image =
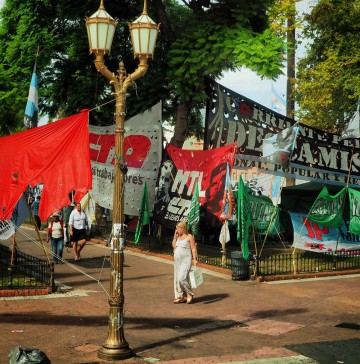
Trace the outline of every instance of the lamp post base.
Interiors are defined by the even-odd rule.
[[[105,343],[98,351],[98,358],[110,361],[117,360],[122,360],[127,359],[134,356],[134,354],[129,347],[127,343],[123,343],[121,346],[113,347],[107,347]]]

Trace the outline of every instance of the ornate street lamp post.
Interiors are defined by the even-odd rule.
[[[95,54],[95,65],[98,71],[108,78],[114,89],[114,95],[116,100],[115,115],[115,155],[114,178],[113,214],[111,265],[109,305],[108,338],[98,352],[99,358],[107,360],[118,360],[130,358],[133,354],[124,336],[124,316],[123,312],[124,304],[123,286],[124,238],[124,177],[127,171],[124,155],[124,129],[126,96],[128,87],[137,79],[143,76],[146,72],[148,67],[147,63],[148,58],[152,58],[159,28],[147,15],[147,0],[144,0],[144,9],[139,18],[129,25],[135,57],[139,57],[139,64],[137,68],[132,74],[126,75],[124,64],[120,62],[117,75],[108,70],[104,62],[104,56],[110,53],[116,25],[118,21],[110,16],[105,10],[103,0],[101,0],[99,10],[86,20],[90,52]]]

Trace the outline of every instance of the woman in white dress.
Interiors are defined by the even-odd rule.
[[[175,297],[174,304],[187,302],[189,304],[193,302],[194,293],[191,287],[189,279],[189,274],[192,264],[197,265],[197,251],[194,236],[188,233],[186,226],[186,222],[182,221],[177,224],[172,244],[174,249],[174,287]]]

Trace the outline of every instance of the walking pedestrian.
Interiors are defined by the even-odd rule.
[[[191,287],[189,279],[189,273],[193,264],[197,265],[197,251],[194,238],[192,234],[188,233],[185,221],[180,221],[176,226],[176,228],[172,244],[174,249],[174,286],[175,298],[174,303],[176,304],[185,302],[189,304],[193,302],[194,293]]]
[[[88,226],[88,221],[87,216],[85,212],[81,207],[81,203],[75,203],[75,208],[71,213],[69,218],[70,238],[73,245],[74,254],[75,256],[75,260],[77,261],[81,259],[80,253],[86,244],[86,230]]]
[[[64,224],[60,217],[61,216],[57,213],[52,214],[52,221],[49,223],[46,240],[48,244],[51,239],[51,245],[53,256],[54,263],[57,264],[62,263],[62,258],[64,243]]]

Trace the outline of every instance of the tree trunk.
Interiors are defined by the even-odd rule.
[[[192,101],[187,101],[179,104],[176,116],[176,120],[174,134],[170,142],[170,144],[174,145],[180,148],[182,147],[187,135],[188,129],[188,124],[192,106]]]

